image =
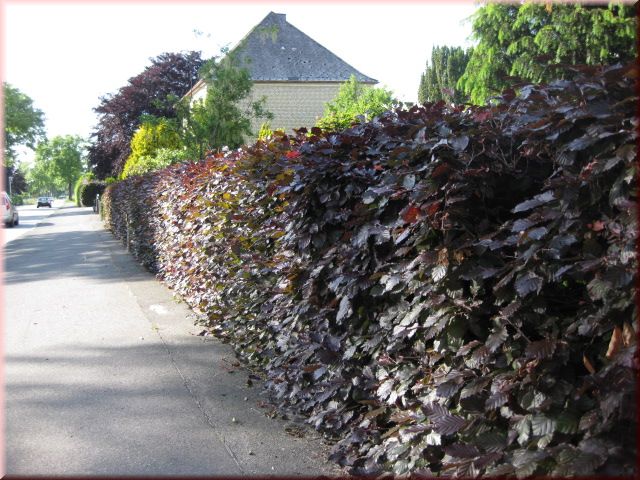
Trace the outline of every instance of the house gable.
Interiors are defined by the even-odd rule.
[[[346,82],[353,74],[358,82],[370,84],[374,84],[378,81],[363,74],[286,21],[286,15],[271,12],[255,27],[247,35],[234,49],[250,73],[253,81]]]
[[[274,117],[269,124],[274,129],[282,128],[289,134],[293,128],[312,127],[323,114],[325,104],[335,98],[341,85],[353,75],[359,83],[374,85],[378,81],[363,74],[286,21],[286,15],[271,12],[246,35],[232,50],[240,61],[241,66],[247,68],[254,85],[248,101],[266,97],[266,109],[273,113]],[[206,98],[206,83],[201,80],[184,96],[192,102]],[[263,120],[253,120],[252,125],[254,136],[247,140],[255,140],[258,131]]]

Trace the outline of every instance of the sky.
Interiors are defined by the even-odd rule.
[[[360,3],[322,2],[279,2],[275,1],[239,2],[202,1],[194,3],[55,2],[21,2],[17,0],[4,0],[2,78],[33,99],[35,106],[45,112],[45,125],[48,137],[70,134],[88,138],[98,121],[93,109],[97,107],[102,96],[114,93],[150,64],[150,60],[164,52],[201,51],[204,58],[217,55],[222,47],[232,47],[271,11],[287,14],[287,21],[366,75],[374,78],[393,91],[400,100],[415,102],[420,78],[434,45],[470,46],[471,25],[468,19],[476,7],[472,1],[445,2],[413,1]],[[31,155],[27,152],[23,158],[28,161]]]

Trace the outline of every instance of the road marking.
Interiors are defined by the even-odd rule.
[[[164,315],[168,314],[168,310],[163,306],[158,304],[154,304],[149,307],[149,311],[150,310],[155,313],[160,315]]]

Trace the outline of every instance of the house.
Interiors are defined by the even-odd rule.
[[[251,95],[252,99],[266,98],[266,109],[275,116],[270,122],[271,129],[284,129],[286,133],[292,133],[292,128],[312,127],[324,112],[325,104],[335,98],[341,85],[353,75],[359,82],[372,85],[379,82],[363,74],[286,21],[286,15],[271,12],[246,35],[234,49],[242,63],[249,71],[254,84]],[[206,98],[206,85],[201,79],[185,96],[191,98],[191,103]],[[251,125],[256,137],[263,120],[259,119]]]

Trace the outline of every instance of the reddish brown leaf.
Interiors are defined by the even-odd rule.
[[[608,349],[605,356],[609,359],[613,357],[619,350],[623,344],[623,333],[622,329],[618,326],[614,327],[614,328],[609,341]]]
[[[416,222],[417,219],[420,212],[420,209],[416,206],[412,204],[405,211],[402,215],[403,220],[407,223],[411,224]]]
[[[596,373],[596,371],[592,364],[586,355],[585,353],[583,356],[583,363],[585,367],[589,372],[589,373],[594,374]]]

